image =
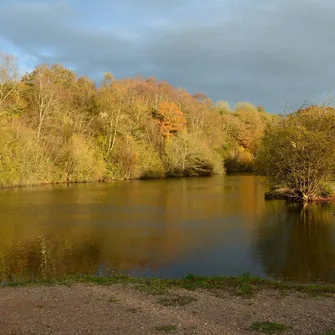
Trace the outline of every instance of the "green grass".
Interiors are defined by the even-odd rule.
[[[160,326],[156,327],[156,331],[160,332],[171,333],[175,333],[177,330],[177,326],[173,325],[162,325],[164,326]]]
[[[56,278],[36,280],[2,282],[0,285],[4,287],[9,286],[42,285],[71,285],[79,283],[101,285],[126,284],[133,285],[137,290],[154,295],[160,295],[167,294],[170,289],[181,288],[189,290],[202,289],[210,290],[217,289],[227,290],[233,293],[248,296],[264,288],[268,288],[280,291],[286,293],[295,292],[308,293],[314,295],[335,294],[335,284],[297,284],[285,283],[278,281],[274,281],[252,276],[247,273],[234,277],[206,277],[189,275],[182,279],[149,279],[128,277],[116,276],[107,277],[91,276],[69,276],[61,278]]]
[[[284,332],[290,328],[290,327],[287,326],[283,324],[278,323],[266,322],[254,322],[250,327],[251,330],[257,331],[261,332],[265,334],[279,334]]]
[[[235,292],[236,295],[241,296],[247,298],[251,298],[253,297],[255,292],[253,286],[247,283],[246,284],[242,284],[236,287]]]
[[[335,335],[335,330],[330,330],[332,331],[329,331],[321,335]]]

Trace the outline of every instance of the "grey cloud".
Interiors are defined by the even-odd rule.
[[[170,1],[136,0],[137,8],[141,8],[141,13],[146,13],[146,9],[165,11],[169,2],[169,15],[154,18],[167,20],[165,24],[149,31],[144,29],[153,18],[144,16],[137,26],[127,28],[124,33],[106,29],[102,30],[87,27],[83,29],[75,24],[77,19],[75,7],[68,2],[53,1],[47,5],[32,3],[20,4],[4,7],[0,12],[0,35],[41,61],[63,62],[76,68],[79,72],[94,75],[98,72],[110,70],[118,76],[145,75],[153,75],[168,81],[177,86],[182,86],[193,92],[202,91],[215,100],[224,99],[233,103],[245,99],[275,112],[280,112],[283,102],[295,100],[299,103],[307,99],[312,100],[326,92],[335,88],[335,42],[335,22],[332,17],[335,12],[335,2],[328,0],[237,0],[233,1],[221,0],[208,1],[205,7],[202,2],[180,1],[174,0]],[[189,5],[187,15],[170,15],[175,10],[181,12]],[[130,6],[135,4],[135,0],[122,0]],[[135,9],[131,14],[135,16],[140,14]],[[47,56],[45,50],[51,51],[51,55]],[[105,0],[98,0],[101,5]]]
[[[324,1],[297,1],[280,0],[272,2],[272,6],[256,7],[249,11],[242,11],[233,21],[218,21],[211,25],[201,24],[185,28],[182,24],[158,34],[157,40],[152,42],[150,53],[154,55],[156,64],[160,65],[160,75],[175,78],[184,85],[201,88],[217,99],[221,97],[230,100],[249,100],[257,104],[278,107],[280,103],[290,100],[299,100],[312,99],[314,95],[334,88],[334,57],[335,23],[330,14],[335,12],[335,3]]]
[[[3,33],[1,35],[11,41],[25,52],[35,57],[41,62],[63,62],[71,65],[81,73],[92,74],[110,69],[114,69],[121,74],[127,73],[127,68],[133,69],[141,66],[141,60],[140,53],[136,51],[136,46],[133,40],[129,38],[120,36],[112,31],[98,29],[80,28],[71,22],[76,18],[74,10],[67,2],[56,2],[51,5],[46,5],[41,3],[23,4],[22,3],[6,7],[0,11],[0,29]],[[15,16],[15,22],[12,21]]]

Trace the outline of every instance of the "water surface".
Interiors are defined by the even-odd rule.
[[[145,277],[182,277],[190,273],[201,275],[238,275],[246,271],[259,276],[299,282],[335,282],[335,204],[316,204],[305,207],[280,201],[264,201],[264,186],[256,176],[226,176],[222,177],[123,182],[106,184],[64,185],[5,190],[0,190],[0,279],[5,280],[57,277],[82,274],[97,275],[126,274]]]

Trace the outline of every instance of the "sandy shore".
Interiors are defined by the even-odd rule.
[[[180,289],[172,289],[162,295],[155,295],[141,291],[133,285],[118,284],[107,286],[84,284],[76,284],[70,287],[61,285],[45,286],[0,287],[0,335],[45,334],[79,335],[94,334],[100,335],[125,334],[163,334],[167,333],[184,334],[209,334],[213,335],[236,334],[260,334],[249,327],[255,322],[277,322],[289,327],[283,334],[324,334],[335,328],[335,295],[312,296],[305,293],[283,293],[277,290],[265,289],[258,292],[250,298],[242,297],[222,290],[208,291],[201,290],[191,291]]]

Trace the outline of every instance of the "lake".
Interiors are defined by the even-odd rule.
[[[322,203],[305,206],[284,201],[264,201],[265,186],[260,178],[252,175],[234,175],[205,178],[173,179],[92,184],[62,185],[0,190],[0,279],[4,281],[22,279],[58,277],[66,275],[109,275],[118,274],[142,277],[183,277],[190,273],[201,275],[239,275],[246,272],[264,277],[297,282],[335,282],[335,205]]]

